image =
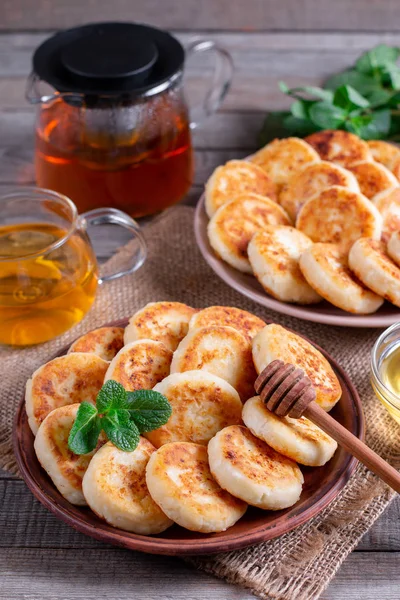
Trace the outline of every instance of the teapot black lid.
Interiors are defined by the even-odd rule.
[[[60,92],[67,92],[87,94],[124,95],[150,95],[166,89],[174,80],[174,76],[182,70],[184,59],[184,51],[182,45],[168,32],[145,25],[130,23],[111,22],[90,24],[61,31],[49,38],[38,47],[33,56],[33,70],[39,77]]]

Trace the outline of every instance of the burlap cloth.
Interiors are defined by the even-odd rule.
[[[369,381],[371,347],[379,332],[374,329],[349,329],[324,326],[294,319],[267,310],[246,299],[219,280],[205,263],[196,246],[193,233],[193,209],[186,206],[172,209],[145,227],[145,234],[149,248],[149,257],[144,266],[135,274],[105,285],[100,289],[94,306],[86,318],[75,328],[56,340],[37,347],[15,350],[4,349],[0,351],[1,367],[0,416],[0,466],[9,471],[16,473],[10,438],[13,418],[17,404],[24,392],[25,381],[33,371],[61,348],[83,333],[104,323],[130,315],[149,301],[162,300],[176,300],[197,307],[219,304],[237,306],[295,329],[319,343],[336,358],[350,376],[362,399],[367,425],[367,443],[382,456],[397,464],[400,456],[400,430],[372,393]],[[311,600],[317,598],[327,585],[343,561],[393,498],[389,490],[363,468],[359,467],[356,473],[336,500],[319,515],[306,524],[279,538],[247,549],[205,557],[188,557],[187,560],[197,568],[248,588],[260,598],[286,600]],[[108,263],[114,266],[124,261],[129,251],[129,245]]]

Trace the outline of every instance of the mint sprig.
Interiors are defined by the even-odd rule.
[[[309,86],[290,88],[281,81],[279,85],[281,91],[295,100],[288,111],[270,112],[266,117],[260,136],[260,143],[265,144],[275,137],[282,137],[293,135],[302,137],[324,129],[340,129],[355,133],[365,140],[380,139],[400,140],[400,68],[397,64],[400,54],[400,48],[382,44],[362,54],[351,68],[332,76],[325,83],[323,88]]]
[[[95,407],[88,402],[82,402],[79,408],[68,438],[68,447],[75,454],[86,454],[94,450],[97,444],[100,433],[103,430],[111,442],[118,448],[124,451],[133,451],[138,445],[141,433],[151,431],[158,428],[166,423],[171,415],[172,409],[166,397],[153,390],[140,390],[133,392],[128,392],[117,381],[109,380],[102,387],[97,396]]]

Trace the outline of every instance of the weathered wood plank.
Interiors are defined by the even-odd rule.
[[[282,78],[291,86],[305,84],[316,85],[321,83],[327,76],[350,65],[360,53],[378,43],[398,44],[397,36],[393,34],[324,34],[274,33],[266,35],[245,33],[206,33],[195,34],[177,34],[185,45],[195,37],[210,37],[228,49],[232,55],[235,65],[235,74],[231,90],[224,103],[223,110],[263,110],[287,106],[289,101],[278,89],[277,82]],[[43,34],[0,34],[0,95],[2,108],[13,109],[27,107],[25,96],[26,78],[31,68],[31,57],[34,49],[44,38]],[[208,82],[212,59],[206,55],[198,55],[187,62],[186,88],[190,99],[196,102],[201,97]]]
[[[130,600],[135,597],[144,600],[222,600],[251,600],[252,595],[240,588],[229,585],[215,578],[193,570],[178,559],[140,554],[120,549],[42,550],[32,549],[3,550],[0,555],[1,584],[0,600],[35,600],[39,598],[46,600],[89,600],[109,599]],[[372,553],[353,553],[344,563],[324,594],[321,600],[377,600],[399,600],[399,555],[395,553]]]
[[[20,548],[27,547],[54,548],[100,548],[104,545],[75,531],[62,522],[58,520],[37,501],[29,491],[22,480],[0,480],[0,529],[2,533],[0,540],[0,547]],[[361,551],[375,551],[400,552],[400,497],[387,508],[387,510],[364,537],[357,549]]]
[[[168,28],[190,29],[195,25],[197,29],[248,30],[333,30],[399,30],[399,22],[397,15],[398,5],[395,0],[353,0],[350,5],[347,0],[336,0],[334,6],[327,0],[298,0],[294,2],[283,2],[279,0],[249,0],[245,3],[240,0],[187,0],[183,3],[179,0],[164,0],[161,11],[158,0],[148,0],[144,2],[137,0],[115,0],[111,3],[104,0],[90,0],[83,3],[78,0],[71,0],[67,3],[54,0],[6,0],[3,4],[3,13],[0,25],[2,29],[43,29],[74,26],[83,22],[114,20],[134,20]]]

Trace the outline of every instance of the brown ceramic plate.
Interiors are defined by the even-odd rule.
[[[205,260],[217,275],[231,287],[259,304],[283,314],[306,320],[325,324],[352,327],[376,327],[383,328],[400,321],[400,309],[386,301],[375,314],[368,315],[357,315],[346,312],[325,301],[315,305],[303,306],[282,302],[273,298],[267,294],[254,276],[235,269],[216,256],[209,243],[207,233],[208,217],[205,210],[203,193],[197,204],[194,223],[195,235],[198,246]]]
[[[101,541],[135,550],[156,554],[177,555],[202,554],[221,552],[241,548],[277,537],[304,523],[316,515],[332,501],[343,488],[356,468],[357,461],[339,447],[334,456],[325,466],[317,468],[302,468],[305,480],[303,491],[299,501],[291,508],[277,512],[265,511],[250,507],[244,517],[227,531],[214,534],[202,534],[189,531],[175,525],[160,535],[152,536],[137,535],[114,528],[103,521],[87,508],[72,505],[62,497],[38,462],[33,446],[34,439],[28,423],[24,400],[22,398],[15,419],[13,434],[14,450],[20,471],[27,485],[37,499],[59,518],[79,531]],[[317,346],[329,361],[339,378],[343,393],[341,398],[330,414],[360,439],[364,439],[364,420],[361,403],[357,393],[348,377],[338,364],[323,350]],[[112,326],[126,326],[128,320],[111,323]],[[57,355],[66,354],[66,348]]]

